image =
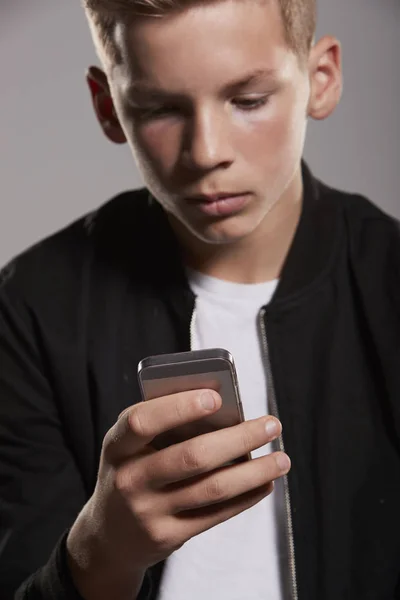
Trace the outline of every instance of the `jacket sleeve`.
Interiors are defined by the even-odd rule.
[[[48,599],[79,598],[68,578],[63,560],[65,533],[86,501],[83,483],[76,465],[64,439],[62,425],[40,350],[40,341],[35,334],[35,322],[28,305],[14,293],[11,272],[2,272],[0,286],[0,587],[2,600]]]
[[[365,316],[364,324],[368,329],[382,381],[383,388],[386,392],[385,396],[386,406],[390,411],[390,422],[397,439],[397,444],[400,449],[400,287],[400,223],[393,218],[385,217],[367,219],[361,223],[360,229],[354,237],[352,253],[353,272],[359,295]]]
[[[67,562],[66,541],[69,529],[88,497],[79,469],[67,444],[56,396],[52,391],[51,376],[47,374],[45,355],[41,347],[41,338],[35,312],[13,281],[13,264],[0,273],[0,600],[83,600],[73,584]],[[154,598],[150,569],[146,574],[138,600]]]

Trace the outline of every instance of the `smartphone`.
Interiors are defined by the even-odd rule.
[[[217,391],[222,399],[222,405],[219,411],[196,421],[175,428],[158,436],[151,444],[157,449],[162,449],[200,435],[236,425],[244,421],[243,409],[240,397],[236,371],[232,355],[226,350],[220,348],[210,349],[154,356],[143,359],[138,366],[138,377],[143,401],[191,390],[210,389]],[[242,462],[252,458],[249,454],[233,461]]]

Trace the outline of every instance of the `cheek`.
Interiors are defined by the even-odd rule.
[[[242,148],[242,156],[249,165],[258,166],[266,173],[272,174],[285,170],[285,166],[298,160],[301,156],[303,149],[306,123],[305,110],[302,102],[287,98],[275,98],[271,106],[267,107],[265,112],[261,111],[259,114],[240,116],[240,126],[237,130],[238,136],[236,144],[238,149]]]
[[[159,176],[166,176],[172,172],[179,156],[180,141],[181,137],[179,124],[167,123],[159,121],[134,130],[132,143],[134,147],[137,160],[141,165],[151,170]]]

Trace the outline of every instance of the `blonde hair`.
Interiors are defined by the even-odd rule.
[[[131,23],[135,18],[144,17],[163,17],[206,2],[210,4],[224,0],[82,0],[99,53],[114,61],[122,60],[118,54],[113,35],[116,22],[120,20]],[[316,0],[277,0],[280,6],[286,39],[289,47],[302,59],[307,57],[313,42],[316,25]]]

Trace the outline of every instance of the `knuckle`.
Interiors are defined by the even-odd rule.
[[[240,443],[242,447],[242,452],[247,453],[254,449],[255,445],[255,442],[249,426],[246,426],[242,428],[241,434],[241,438]],[[249,423],[245,423],[244,425],[249,425]]]
[[[145,421],[143,417],[143,411],[141,410],[142,406],[134,406],[131,410],[128,416],[128,424],[129,428],[133,434],[140,438],[144,438],[148,437],[149,433],[148,428],[146,428]]]
[[[179,393],[176,403],[175,401],[175,412],[178,422],[183,422],[186,420],[187,412],[187,403],[184,402],[182,397]]]
[[[192,391],[177,394],[175,405],[175,412],[178,422],[186,423],[191,416],[199,413],[199,409],[198,394]]]
[[[143,487],[143,475],[142,470],[135,465],[130,464],[129,466],[123,466],[114,471],[113,482],[114,490],[122,496],[131,498],[133,492],[138,493]]]
[[[212,477],[206,481],[205,486],[205,495],[207,500],[211,502],[218,502],[222,501],[227,497],[223,488],[222,488],[220,480],[216,477]]]
[[[133,513],[137,522],[141,524],[145,528],[150,515],[150,504],[148,499],[138,496],[131,501],[131,510]]]
[[[131,494],[132,488],[132,477],[130,473],[126,470],[120,468],[115,474],[113,483],[115,491],[121,496],[125,498]]]
[[[202,471],[204,467],[204,450],[197,444],[192,442],[187,444],[182,454],[182,462],[184,470],[188,472],[192,472],[197,473]]]
[[[147,526],[147,534],[152,544],[157,547],[159,551],[167,551],[174,547],[174,541],[160,522],[155,522]]]

